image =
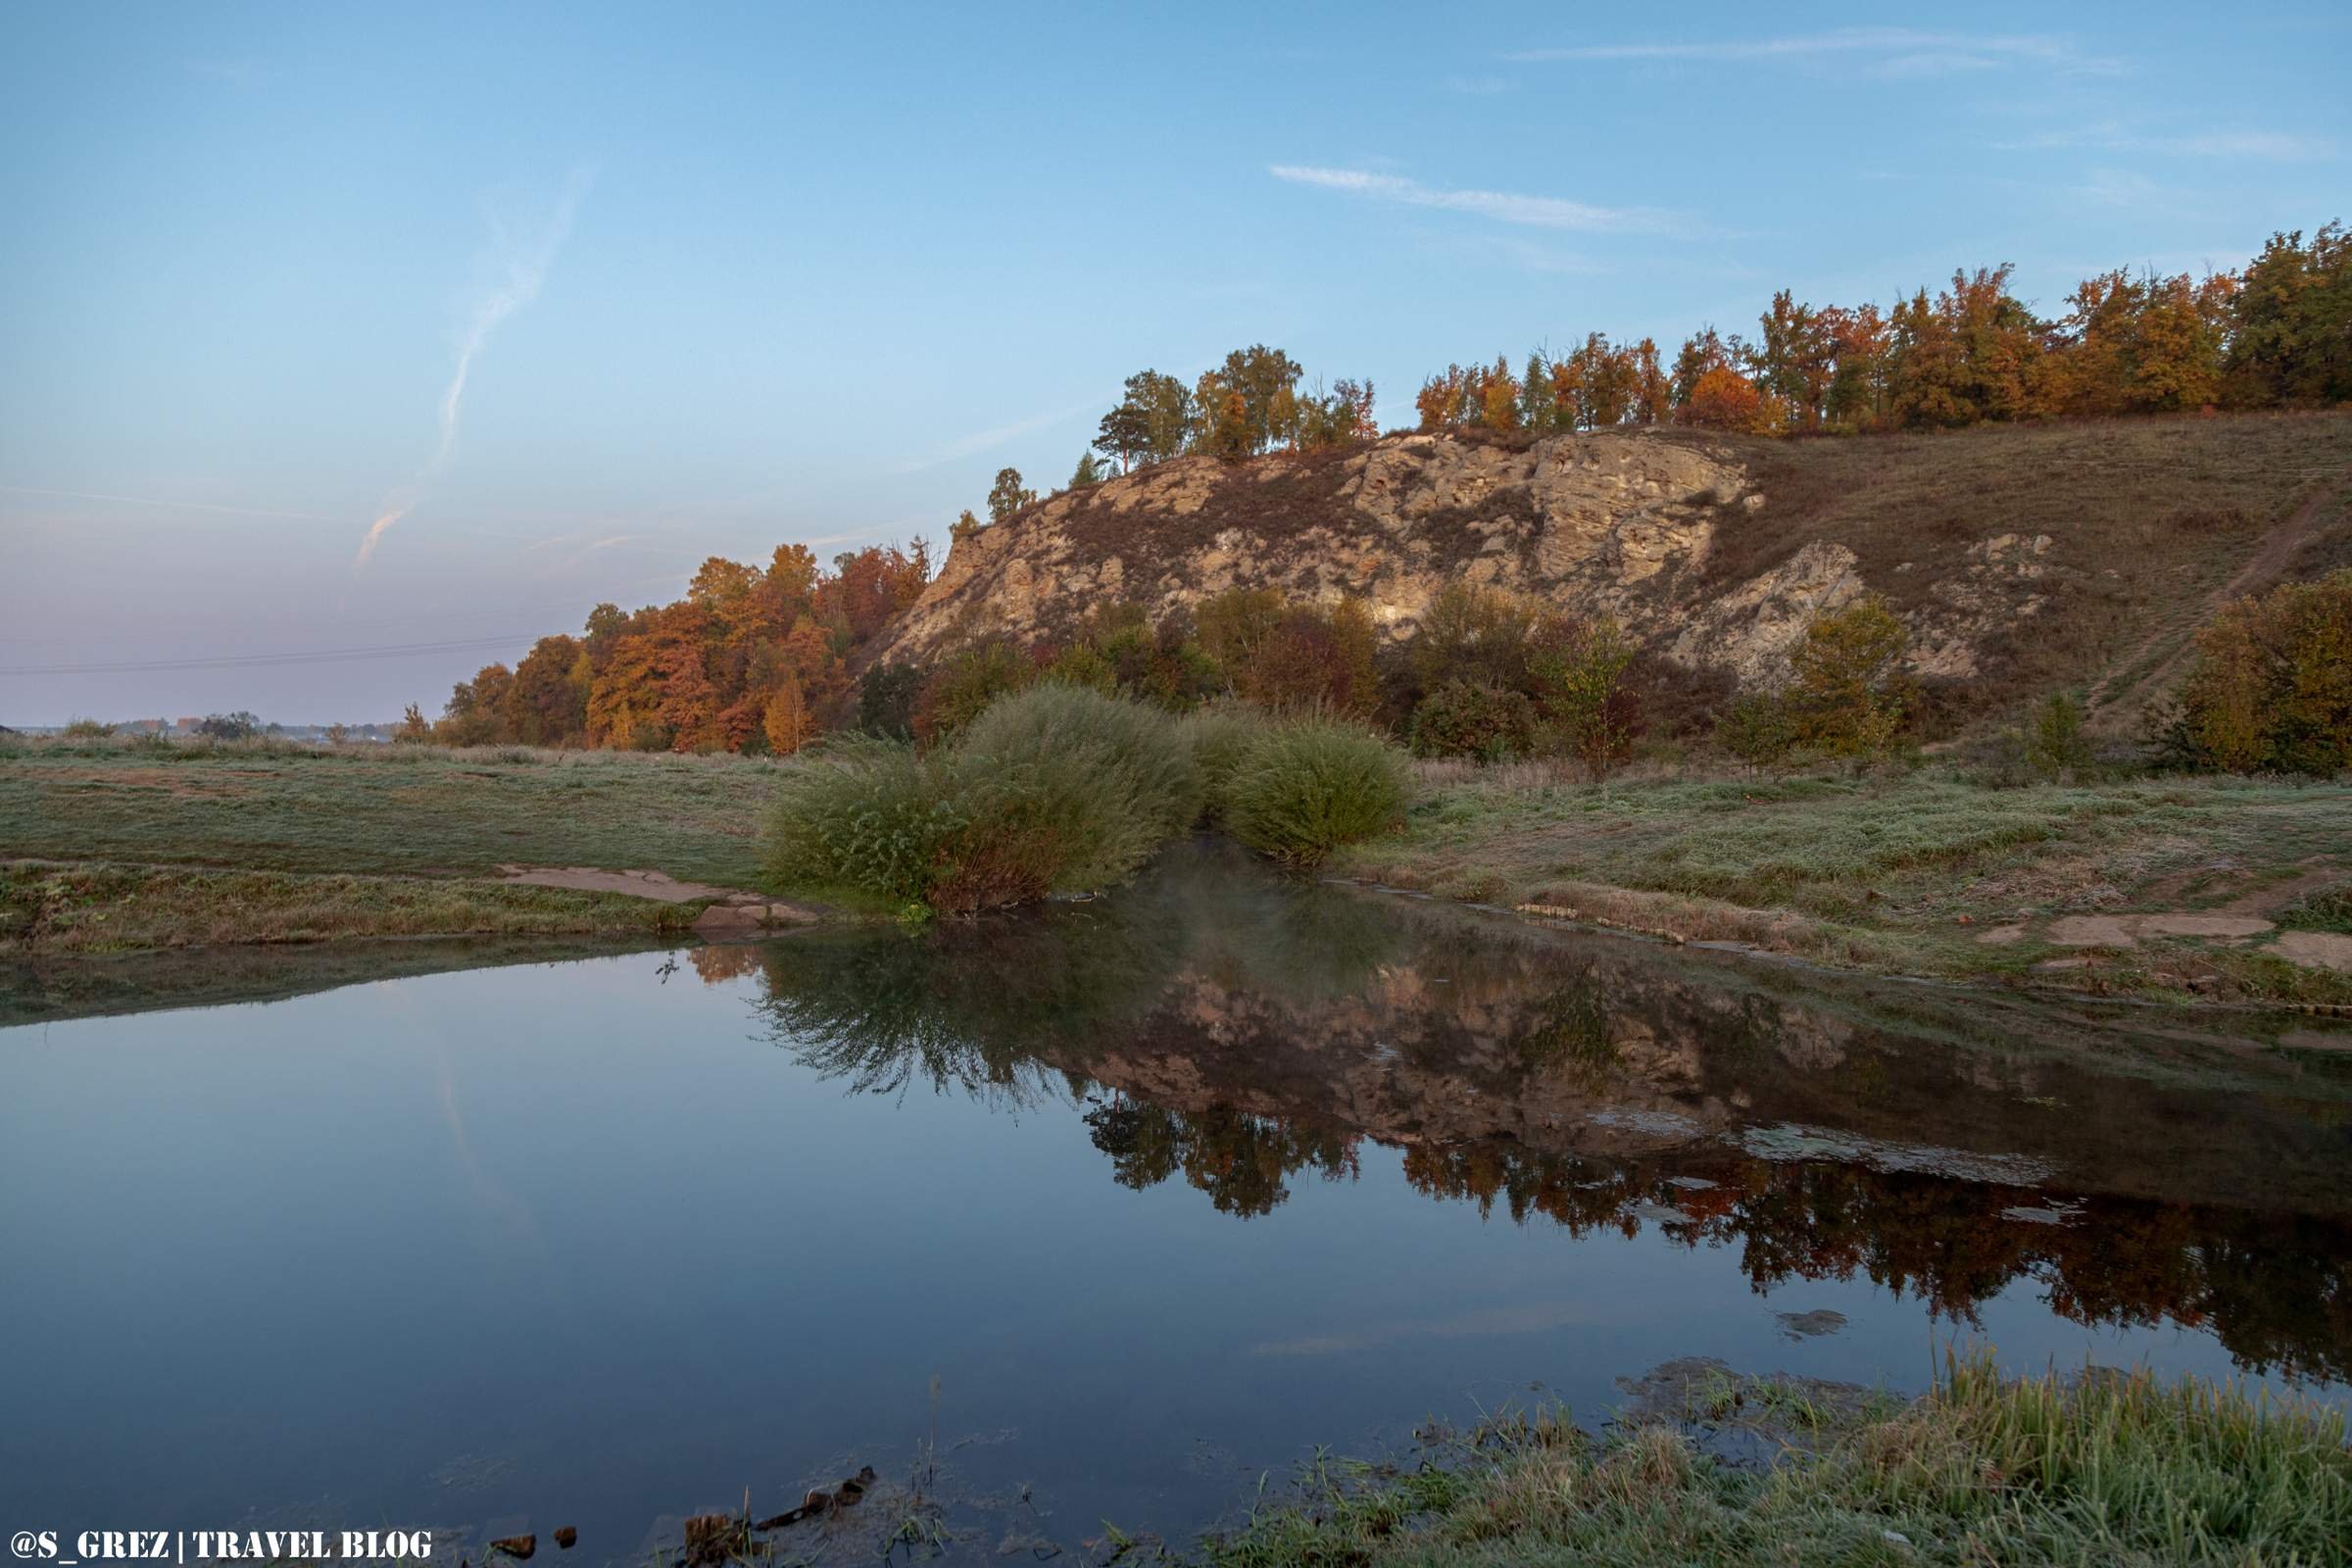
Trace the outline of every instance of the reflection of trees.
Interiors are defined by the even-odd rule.
[[[1739,1246],[1744,1269],[1759,1290],[1791,1279],[1867,1279],[1917,1298],[1941,1314],[1973,1322],[1978,1306],[2021,1278],[2036,1278],[2052,1310],[2089,1324],[2152,1325],[2164,1320],[2211,1330],[2244,1366],[2340,1380],[2352,1378],[2352,1225],[2338,1219],[2092,1196],[2074,1200],[2063,1224],[2039,1218],[2052,1196],[2037,1190],[1847,1164],[1771,1161],[1725,1153],[1691,1159],[1710,1186],[1677,1186],[1678,1166],[1544,1154],[1493,1141],[1468,1146],[1408,1148],[1403,1160],[1408,1182],[1431,1197],[1473,1201],[1485,1214],[1499,1200],[1517,1221],[1544,1214],[1579,1236],[1601,1231],[1635,1234],[1641,1208],[1662,1204],[1683,1216],[1659,1220],[1659,1232],[1688,1246]]]
[[[1423,1193],[1587,1232],[1637,1233],[1645,1217],[1681,1244],[1736,1247],[1752,1282],[1864,1278],[1968,1320],[1996,1293],[2031,1277],[2055,1312],[2084,1322],[2204,1326],[2246,1364],[2340,1377],[2352,1372],[2352,1222],[2292,1214],[2296,1199],[2340,1170],[2340,1140],[2324,1122],[2327,1069],[2305,1068],[2308,1096],[2236,1094],[2231,1115],[2249,1118],[2231,1138],[2187,1146],[2166,1135],[2213,1102],[2208,1081],[2186,1089],[2120,1074],[2057,1023],[2029,1049],[1966,1037],[1984,1004],[1901,991],[1875,1021],[1654,957],[1252,874],[1207,853],[1172,856],[1139,887],[1101,901],[907,935],[812,933],[696,963],[714,982],[759,963],[774,1042],[858,1091],[961,1090],[995,1102],[1078,1102],[1116,1181],[1139,1190],[1180,1178],[1225,1214],[1261,1216],[1289,1200],[1298,1172],[1348,1178],[1366,1136],[1403,1146],[1405,1176]],[[2083,1196],[2063,1224],[2040,1222],[2051,1194],[1992,1182],[1826,1159],[1768,1161],[1709,1140],[1669,1154],[1581,1154],[1576,1148],[1637,1149],[1593,1114],[1620,1107],[1838,1128],[1862,1137],[2095,1162],[2108,1186],[2197,1200]],[[2025,1093],[2073,1106],[2062,1132],[2047,1110],[2019,1110]]]
[[[1208,1195],[1217,1210],[1246,1218],[1268,1213],[1290,1197],[1285,1178],[1310,1166],[1329,1180],[1351,1179],[1357,1174],[1360,1137],[1250,1114],[1223,1105],[1199,1113],[1169,1110],[1117,1095],[1094,1102],[1085,1115],[1095,1146],[1112,1158],[1114,1180],[1138,1191],[1154,1186],[1182,1170],[1188,1184]]]

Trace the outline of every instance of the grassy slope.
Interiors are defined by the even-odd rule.
[[[2047,594],[2050,607],[1980,649],[1982,671],[1964,695],[1972,712],[2004,712],[2059,688],[2087,688],[2116,666],[2148,664],[2176,651],[2212,610],[2211,597],[2253,560],[2279,525],[2313,503],[2308,537],[2282,564],[2284,576],[2304,578],[2352,562],[2352,412],[2082,421],[1928,434],[1779,441],[1668,432],[1659,438],[1731,449],[1769,498],[1764,512],[1719,532],[1707,577],[1726,589],[1779,564],[1816,538],[1851,548],[1865,581],[1904,611],[1934,608],[1971,566],[1970,547],[2001,533],[2051,538],[2035,577],[2015,591]]]
[[[1562,1422],[1491,1427],[1465,1465],[1325,1489],[1307,1504],[1260,1511],[1245,1529],[1207,1547],[1212,1568],[1341,1565],[1367,1568],[1484,1568],[1505,1564],[1635,1568],[1699,1565],[2050,1563],[2082,1566],[2336,1563],[2352,1534],[2352,1462],[2340,1414],[2271,1405],[2194,1378],[2169,1384],[2144,1375],[2004,1384],[1982,1363],[1960,1363],[1931,1396],[1889,1415],[1877,1400],[1821,1401],[1760,1380],[1730,1381],[1707,1396],[1715,1407],[1669,1413],[1667,1423],[1637,1426],[1603,1447]],[[1685,1432],[1733,1424],[1792,1445],[1771,1470],[1733,1469],[1695,1452]]]
[[[352,936],[494,934],[647,936],[689,929],[701,906],[479,881],[502,863],[656,870],[723,887],[755,886],[759,822],[768,793],[769,765],[756,760],[400,747],[346,748],[329,752],[266,744],[173,744],[24,742],[0,749],[0,861],[69,861],[72,865],[0,867],[0,952],[46,954],[116,952],[212,942],[294,942]]]
[[[2352,978],[2292,967],[2253,945],[2144,936],[2132,950],[2064,948],[2048,940],[2050,918],[2075,913],[2226,909],[2275,915],[2295,890],[2352,877],[2352,785],[2185,778],[1991,791],[1931,769],[1897,779],[1631,780],[1596,789],[1528,765],[1480,771],[1431,766],[1402,835],[1344,851],[1333,870],[1481,902],[1571,907],[1587,918],[1698,938],[1742,940],[1825,961],[1948,977],[2021,977],[2137,993],[2183,992],[2291,1002],[2352,1002]],[[2019,925],[2015,940],[1987,945],[1985,934]],[[2061,972],[2034,967],[2060,957],[2085,960]]]

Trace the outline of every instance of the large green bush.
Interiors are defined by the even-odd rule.
[[[768,869],[779,885],[811,890],[855,890],[894,904],[922,904],[947,914],[1028,902],[1057,892],[1089,890],[1124,880],[1168,839],[1187,830],[1200,813],[1200,772],[1174,719],[1152,708],[1053,681],[994,703],[952,741],[919,755],[909,746],[864,739],[836,741],[787,768],[770,820]]]
[[[1290,723],[1269,731],[1248,749],[1225,786],[1224,812],[1226,827],[1246,844],[1296,865],[1316,865],[1338,847],[1379,834],[1397,823],[1406,797],[1406,772],[1401,755],[1376,735],[1348,723],[1318,719]]]
[[[1156,708],[1077,686],[1049,682],[995,704],[967,728],[948,761],[965,799],[986,802],[1000,826],[985,820],[973,824],[982,839],[1006,833],[1057,843],[1052,891],[1094,888],[1123,880],[1164,842],[1190,829],[1201,812],[1202,793],[1199,766],[1175,719]]]
[[[1275,721],[1261,710],[1237,700],[1207,704],[1183,717],[1179,728],[1195,759],[1203,789],[1204,816],[1212,823],[1222,824],[1231,778],[1250,746],[1275,727]]]
[[[968,824],[968,803],[952,798],[936,762],[917,756],[910,745],[853,734],[829,739],[797,755],[783,772],[768,823],[766,870],[777,885],[810,892],[853,891],[897,905],[927,901],[944,846]]]

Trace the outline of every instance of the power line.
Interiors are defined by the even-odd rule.
[[[483,651],[533,642],[537,634],[524,633],[409,644],[216,657],[82,662],[43,665],[0,666],[0,676],[15,677],[282,666],[309,663],[350,662],[431,656],[455,652]]]

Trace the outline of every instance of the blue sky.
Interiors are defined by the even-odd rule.
[[[2048,310],[2087,270],[2235,267],[2272,231],[2352,215],[2352,13],[2335,6],[1890,9],[1503,7],[1201,5],[1176,8],[10,6],[0,21],[0,723],[251,708],[283,719],[384,718],[610,599],[628,606],[673,598],[702,557],[940,538],[1004,464],[1062,483],[1125,375],[1147,366],[1190,375],[1241,343],[1272,342],[1324,377],[1371,375],[1393,424],[1429,369],[1600,330],[1671,344],[1702,320],[1743,330],[1779,285],[1818,301],[1886,300],[1967,264],[2015,261],[2022,292]],[[193,661],[466,642],[420,656],[187,667]],[[134,662],[165,667],[28,675],[24,668]]]

